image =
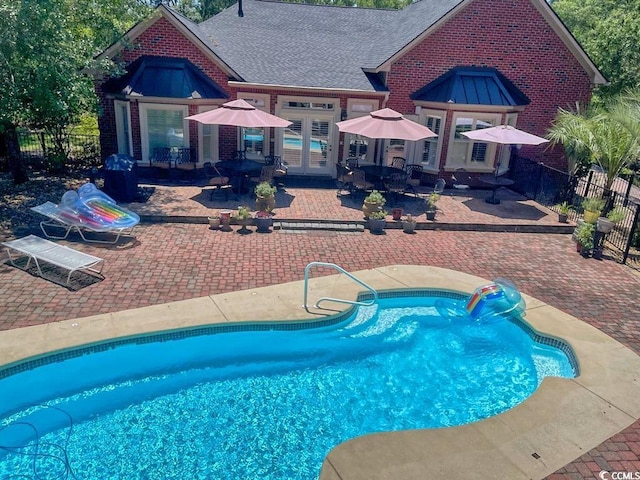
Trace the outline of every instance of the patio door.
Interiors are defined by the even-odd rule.
[[[327,175],[331,174],[332,156],[332,132],[334,128],[333,115],[329,116],[314,114],[306,114],[283,112],[280,116],[292,122],[290,126],[284,129],[280,145],[282,161],[286,162],[289,173],[296,174]]]

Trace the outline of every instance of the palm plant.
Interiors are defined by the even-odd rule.
[[[551,141],[552,145],[561,144],[565,147],[569,161],[588,161],[599,165],[605,173],[605,190],[610,190],[615,180],[622,171],[640,155],[640,92],[617,95],[607,107],[589,112],[582,113],[574,113],[560,109],[547,137]]]

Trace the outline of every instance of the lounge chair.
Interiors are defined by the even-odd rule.
[[[101,273],[102,267],[104,263],[103,259],[96,257],[50,241],[34,235],[29,236],[14,240],[2,243],[7,249],[8,256],[13,266],[18,267],[15,262],[16,258],[12,255],[12,251],[16,252],[20,255],[28,257],[28,261],[24,269],[28,269],[31,262],[33,260],[40,276],[43,277],[41,266],[41,262],[49,263],[69,271],[66,283],[68,287],[72,273],[79,271],[91,272],[103,279],[104,277]],[[94,268],[101,264],[99,269]]]
[[[77,192],[68,190],[63,196],[59,206],[49,201],[30,209],[48,218],[48,220],[40,222],[40,226],[46,238],[66,239],[71,231],[76,231],[84,241],[90,242],[115,244],[122,234],[130,235],[140,219],[138,215],[118,205],[113,199],[97,189],[93,184],[89,183],[80,187]],[[90,238],[85,235],[86,232],[115,234],[115,240],[104,240],[97,238]],[[53,234],[52,229],[63,229],[64,233],[60,235]]]

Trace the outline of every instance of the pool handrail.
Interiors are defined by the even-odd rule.
[[[311,262],[305,267],[304,278],[304,301],[303,308],[307,311],[309,311],[308,302],[308,282],[310,269],[315,266],[322,266],[334,269],[350,278],[371,292],[374,298],[363,302],[361,301],[355,301],[330,297],[322,297],[316,301],[314,307],[318,309],[321,301],[330,301],[361,306],[370,306],[377,302],[378,298],[378,294],[376,290],[350,273],[334,263],[320,262]]]

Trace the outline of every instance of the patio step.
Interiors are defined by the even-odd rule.
[[[293,231],[328,231],[351,232],[364,232],[364,222],[344,221],[329,221],[307,220],[274,220],[273,225],[274,230]]]

